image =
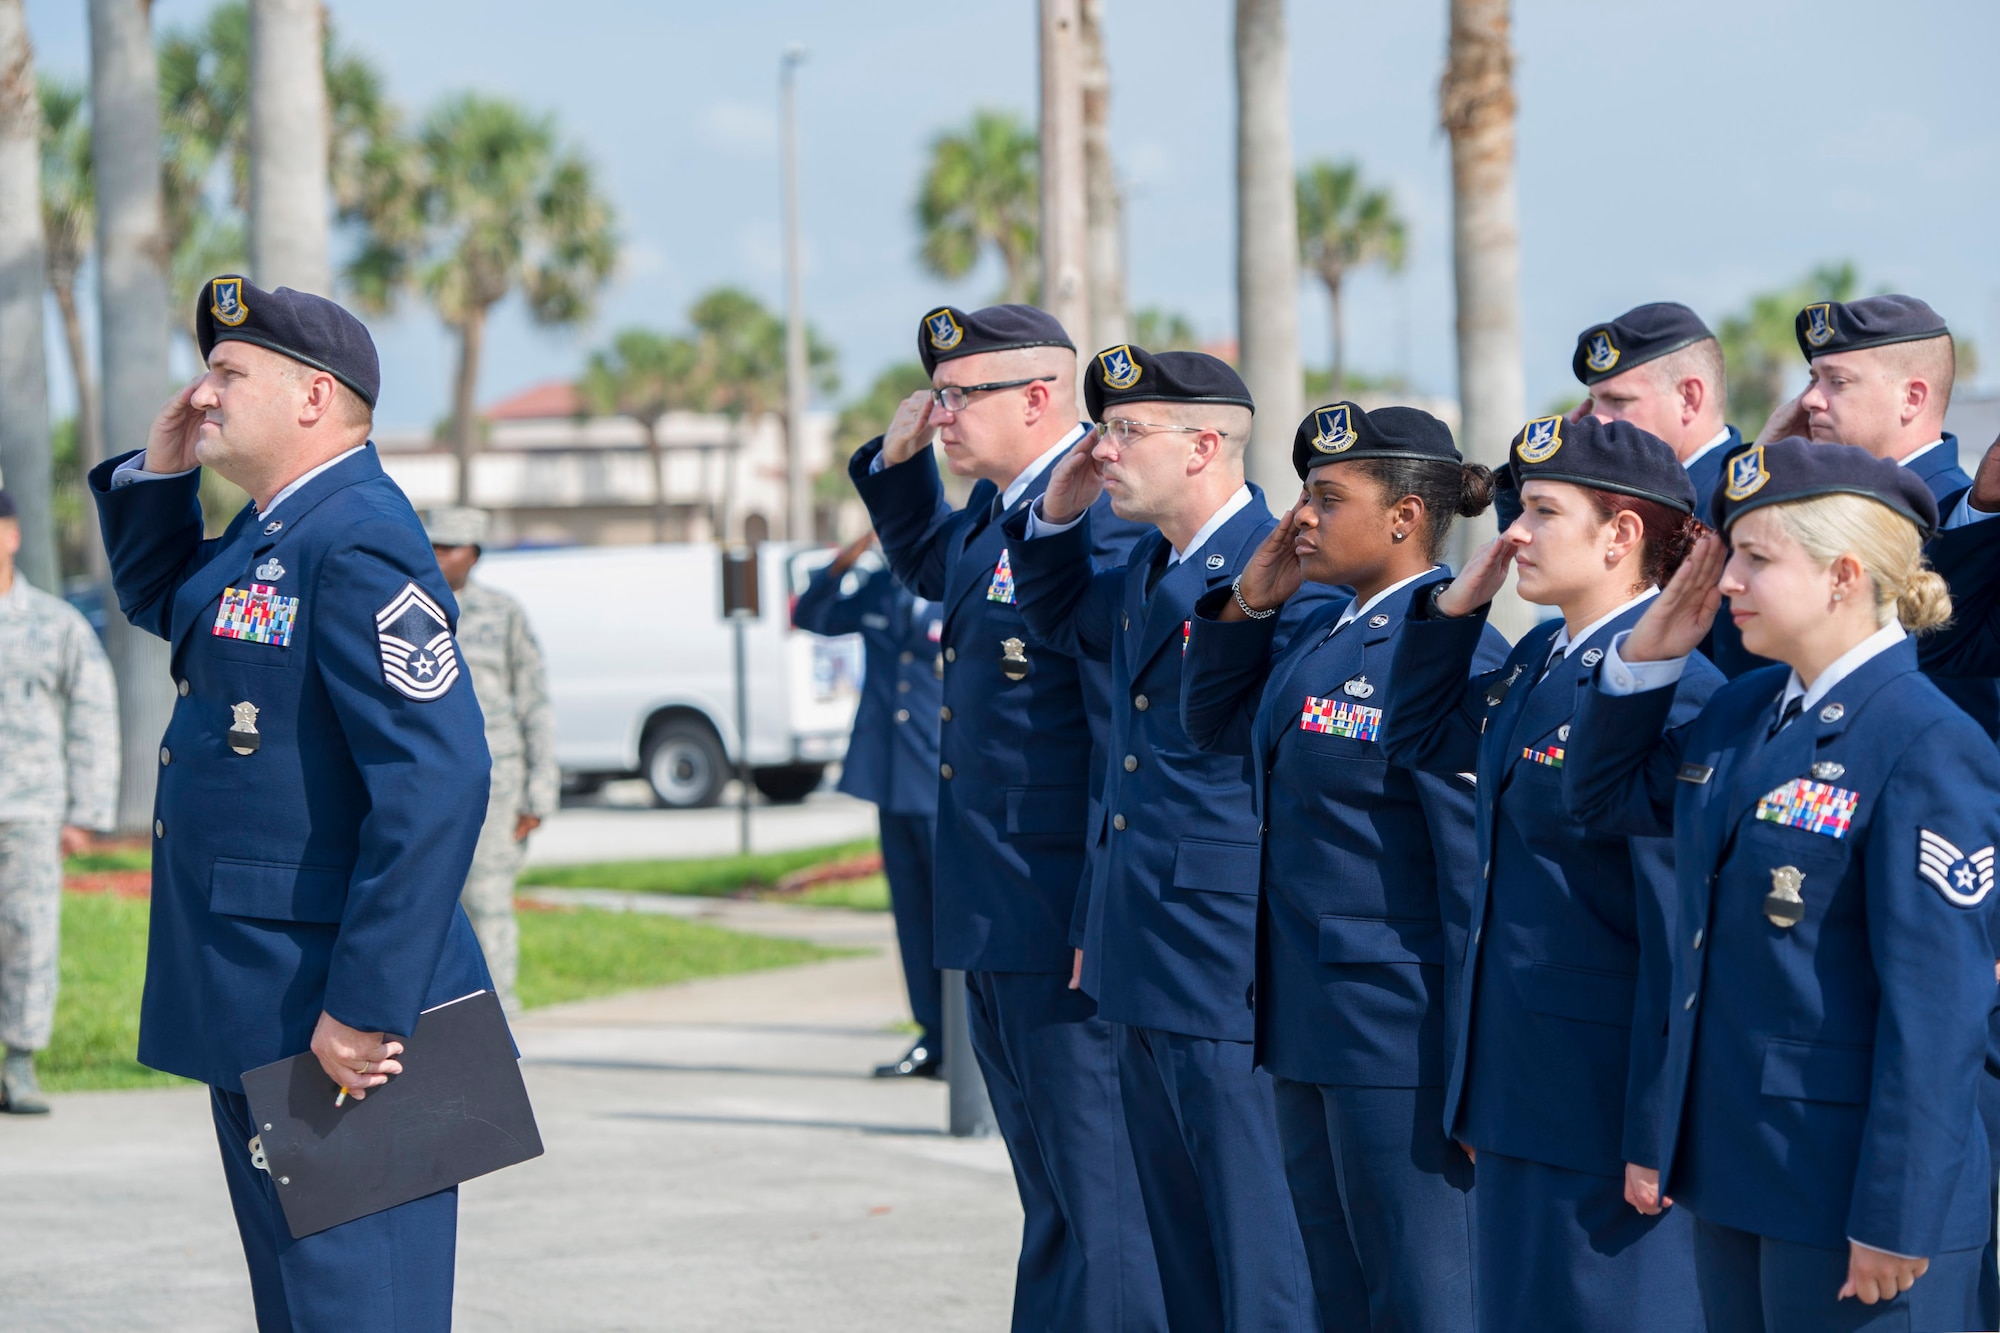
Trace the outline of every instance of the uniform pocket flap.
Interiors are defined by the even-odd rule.
[[[1873,1070],[1873,1050],[1869,1047],[1824,1044],[1773,1038],[1766,1042],[1760,1091],[1765,1095],[1798,1100],[1835,1103],[1866,1104],[1870,1099]]]
[[[1085,830],[1088,804],[1088,789],[1078,786],[1008,788],[1006,792],[1006,831],[1010,834],[1035,835],[1082,835]]]
[[[1258,891],[1261,871],[1261,844],[1182,838],[1177,847],[1173,882],[1174,888],[1255,896]]]
[[[342,869],[217,858],[211,872],[210,909],[226,915],[284,921],[333,924],[342,921],[350,872]]]
[[[1376,918],[1321,915],[1318,920],[1318,960],[1323,963],[1340,964],[1391,963],[1444,965],[1447,961],[1443,924],[1432,918]]]
[[[1526,990],[1526,1006],[1533,1012],[1579,1021],[1626,1028],[1631,1026],[1636,980],[1633,976],[1538,962],[1531,969]]]

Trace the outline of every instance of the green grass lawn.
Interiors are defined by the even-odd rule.
[[[862,879],[819,885],[796,894],[783,896],[780,901],[827,907],[839,907],[859,910],[886,911],[891,907],[886,878],[879,874]]]
[[[749,935],[670,917],[586,910],[522,911],[519,990],[525,1006],[532,1007],[702,977],[800,964],[845,953],[801,941]],[[37,1063],[44,1084],[53,1092],[170,1085],[181,1080],[140,1066],[135,1059],[149,902],[105,893],[64,893],[61,983],[53,1041]],[[130,865],[85,867],[72,864],[73,869],[130,869]]]
[[[531,867],[520,875],[521,886],[581,887],[718,897],[774,886],[786,873],[875,852],[878,844],[871,840],[839,845],[786,852],[704,859],[607,862],[575,865]],[[815,901],[801,896],[797,901]]]

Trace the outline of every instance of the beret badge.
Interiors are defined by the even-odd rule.
[[[1599,329],[1590,335],[1587,341],[1585,362],[1589,369],[1599,374],[1608,371],[1616,365],[1621,355],[1620,350],[1612,343],[1609,329]]]
[[[1316,451],[1326,454],[1339,454],[1350,448],[1357,442],[1358,436],[1352,425],[1349,406],[1342,404],[1319,409],[1315,415],[1316,433],[1311,442]]]
[[[1554,456],[1562,445],[1562,416],[1556,415],[1537,419],[1528,423],[1523,429],[1516,451],[1517,456],[1523,463],[1538,464]]]
[[[1729,460],[1725,493],[1729,500],[1740,501],[1756,493],[1771,479],[1765,464],[1764,447],[1757,446],[1737,454]]]
[[[1142,369],[1133,356],[1129,345],[1118,345],[1099,354],[1098,360],[1104,385],[1110,389],[1122,391],[1135,385],[1141,377]]]
[[[240,326],[247,320],[250,312],[242,296],[242,278],[217,278],[212,283],[211,314],[220,323],[230,327]]]
[[[1804,311],[1807,321],[1805,336],[1807,342],[1814,347],[1823,347],[1835,337],[1830,303],[1820,303],[1807,306]]]
[[[942,308],[925,317],[927,333],[932,348],[939,351],[947,351],[957,346],[963,338],[964,331],[948,308]]]

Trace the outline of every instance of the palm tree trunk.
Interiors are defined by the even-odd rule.
[[[168,347],[171,327],[161,166],[158,71],[149,22],[150,0],[89,0],[92,158],[96,208],[103,433],[109,450],[142,448],[151,422],[169,391]],[[118,817],[120,831],[137,833],[150,825],[157,766],[155,750],[174,706],[168,643],[129,625],[112,596],[106,595],[107,645],[119,692],[122,762]]]
[[[329,117],[324,77],[321,0],[251,0],[249,11],[250,226],[249,233],[251,276],[268,289],[281,285],[326,295],[332,288],[329,253]]]
[[[1257,408],[1247,463],[1248,476],[1276,497],[1292,493],[1297,483],[1290,464],[1291,442],[1302,412],[1303,389],[1299,349],[1297,205],[1289,119],[1284,0],[1236,0],[1235,45],[1237,112],[1237,259],[1238,329],[1241,369]]]
[[[657,418],[642,418],[641,423],[644,433],[654,481],[653,538],[656,543],[665,542],[668,516],[667,485],[665,470],[665,457],[659,438]]]
[[[471,505],[472,460],[478,435],[475,401],[486,309],[474,306],[457,325],[460,337],[459,355],[454,387],[452,429],[453,448],[457,461],[456,504]]]
[[[76,295],[73,272],[51,284],[61,318],[69,364],[76,389],[79,459],[85,473],[105,457],[97,387]],[[91,579],[101,585],[108,579],[108,561],[99,532],[95,504],[83,505],[85,554]]]
[[[1091,323],[1087,353],[1126,342],[1129,337],[1123,261],[1123,222],[1122,199],[1112,153],[1109,117],[1110,77],[1105,51],[1103,18],[1104,0],[1081,0],[1082,122],[1086,186],[1088,295]]]
[[[18,505],[21,540],[16,567],[29,582],[49,592],[60,591],[54,527],[46,367],[42,306],[47,271],[40,188],[40,111],[31,42],[22,0],[0,0],[0,472]]]
[[[1332,396],[1344,398],[1344,313],[1342,283],[1338,278],[1327,280],[1331,318],[1330,383]]]
[[[1040,150],[1042,307],[1056,317],[1074,340],[1091,337],[1089,293],[1086,277],[1088,241],[1079,0],[1040,0]]]

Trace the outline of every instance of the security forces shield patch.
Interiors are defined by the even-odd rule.
[[[413,700],[430,701],[445,695],[460,674],[457,652],[444,611],[417,584],[411,582],[375,615],[385,680],[394,689]]]
[[[1341,453],[1353,446],[1359,436],[1352,428],[1349,407],[1343,404],[1320,409],[1315,414],[1316,433],[1312,441],[1313,447],[1319,452],[1329,454]]]
[[[1739,501],[1747,498],[1762,488],[1771,478],[1765,466],[1763,446],[1759,445],[1735,455],[1729,461],[1725,493],[1728,500]]]
[[[1129,345],[1120,345],[1100,353],[1098,359],[1104,386],[1116,390],[1129,389],[1141,379],[1142,369],[1132,356]]]
[[[1545,461],[1558,451],[1562,443],[1562,417],[1558,415],[1533,420],[1525,426],[1515,453],[1522,462],[1533,464]]]
[[[212,284],[211,314],[218,322],[231,327],[239,326],[247,319],[249,311],[242,298],[242,278],[217,278]]]
[[[963,330],[948,308],[942,308],[925,317],[928,338],[933,349],[939,351],[947,351],[956,347],[963,338]]]
[[[1807,321],[1805,336],[1808,344],[1816,348],[1825,346],[1834,336],[1834,331],[1830,304],[1822,303],[1807,306],[1804,311]]]
[[[1966,908],[1978,905],[1992,890],[1995,880],[1995,848],[1991,846],[1966,854],[1948,840],[1926,829],[1919,828],[1918,873],[1955,906]]]
[[[1608,329],[1601,329],[1594,332],[1587,341],[1585,359],[1586,366],[1594,372],[1602,373],[1611,370],[1617,363],[1621,354],[1612,342]]]

